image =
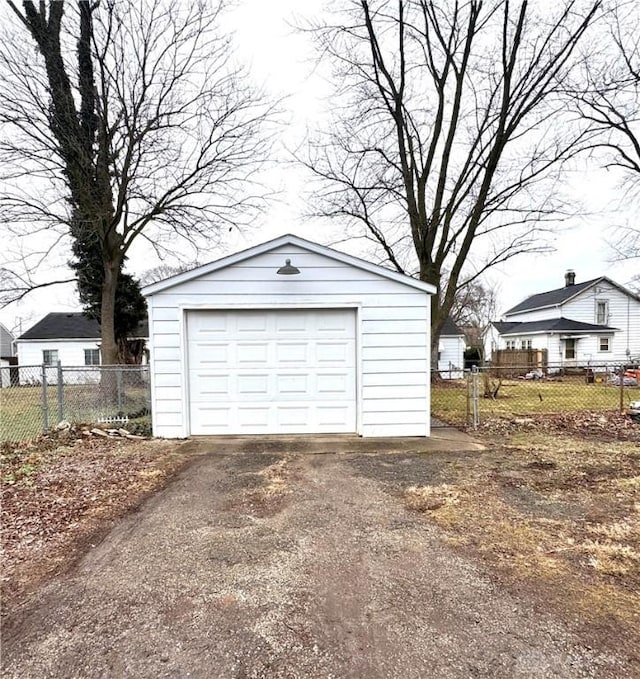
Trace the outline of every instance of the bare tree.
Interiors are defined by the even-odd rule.
[[[458,326],[482,329],[497,316],[497,293],[496,288],[479,280],[475,280],[458,290],[450,312],[450,316]]]
[[[576,100],[580,114],[588,124],[592,142],[588,147],[597,161],[606,168],[619,171],[622,177],[619,202],[627,207],[631,204],[637,204],[640,196],[640,7],[635,0],[613,5],[606,16],[608,31],[603,34],[601,44],[591,47],[600,59],[585,60],[583,86],[576,89]],[[635,220],[631,225],[616,227],[612,245],[618,260],[640,258],[640,227]]]
[[[311,26],[323,58],[331,57],[339,90],[332,129],[314,139],[305,162],[319,180],[315,213],[339,218],[376,245],[390,265],[436,286],[438,293],[432,300],[432,348],[436,352],[440,330],[454,304],[458,291],[491,267],[521,253],[539,252],[548,248],[542,233],[561,217],[566,206],[556,184],[564,163],[577,151],[583,130],[568,124],[565,84],[580,59],[576,49],[599,14],[601,0],[565,0],[537,10],[534,2],[499,0],[353,0],[344,15],[336,15],[336,23]]]
[[[142,240],[159,255],[176,249],[179,239],[190,244],[194,251],[215,239],[217,231],[237,224],[260,203],[260,192],[251,179],[266,155],[268,138],[263,126],[271,117],[272,107],[246,84],[245,75],[233,65],[229,38],[218,28],[224,1],[179,3],[168,0],[108,0],[104,2],[23,1],[21,9],[13,0],[5,0],[6,14],[0,49],[3,95],[0,99],[0,172],[8,190],[0,199],[2,227],[13,237],[29,236],[38,246],[26,250],[43,261],[61,250],[80,256],[98,254],[101,261],[101,322],[103,363],[115,363],[117,356],[113,319],[117,282],[133,243]],[[4,288],[15,288],[14,299],[31,287],[48,283],[33,279],[33,267],[27,261],[27,272],[5,265],[5,275],[14,277]]]
[[[146,286],[165,279],[182,273],[189,270],[196,268],[201,264],[196,261],[190,263],[186,263],[179,265],[174,265],[162,264],[152,268],[142,273],[140,277],[140,281],[141,285]]]

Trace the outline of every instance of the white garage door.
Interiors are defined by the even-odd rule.
[[[287,310],[192,311],[187,314],[190,418],[191,434],[312,433],[340,433],[356,431],[356,376],[355,311],[351,309],[297,309]]]

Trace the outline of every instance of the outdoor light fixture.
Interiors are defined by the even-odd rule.
[[[300,274],[300,270],[296,267],[291,264],[291,259],[285,259],[285,265],[279,268],[276,273],[280,275],[291,275]]]

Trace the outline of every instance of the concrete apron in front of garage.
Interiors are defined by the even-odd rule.
[[[269,452],[279,452],[284,450],[288,453],[332,454],[339,453],[377,453],[464,452],[485,450],[484,446],[467,434],[457,429],[439,424],[432,427],[431,437],[378,437],[364,438],[354,434],[278,435],[210,436],[197,436],[192,438],[183,451],[199,453]]]

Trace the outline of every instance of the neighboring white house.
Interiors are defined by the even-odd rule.
[[[463,377],[464,363],[464,352],[466,348],[466,342],[464,334],[449,317],[445,322],[441,332],[439,344],[438,359],[438,369],[440,376],[446,379],[459,379]]]
[[[433,286],[295,236],[287,235],[146,287],[143,291],[148,298],[151,360],[152,406],[154,435],[171,438],[203,434],[357,433],[366,436],[428,436],[430,432],[430,295],[436,291]]]
[[[4,388],[10,386],[11,382],[11,374],[10,370],[11,360],[15,354],[15,339],[12,333],[0,322],[0,387]]]
[[[63,367],[83,367],[82,371],[77,371],[77,379],[71,379],[70,372],[65,375],[65,381],[86,381],[90,376],[92,371],[91,367],[101,365],[100,344],[100,327],[97,321],[89,318],[80,312],[51,312],[18,338],[16,343],[21,383],[40,380],[39,373],[23,366],[52,366],[47,372],[49,380],[56,380],[55,366],[60,362]],[[142,339],[147,333],[146,325],[142,324],[136,334]],[[99,374],[94,370],[96,380]]]
[[[613,362],[620,363],[640,360],[640,297],[605,276],[576,284],[574,271],[568,271],[565,276],[565,287],[531,296],[506,312],[501,321],[492,322],[485,331],[484,338],[485,357],[489,360],[493,351],[500,349],[546,349],[548,364],[569,367],[584,367]]]
[[[0,359],[8,359],[15,356],[15,336],[0,322]]]

